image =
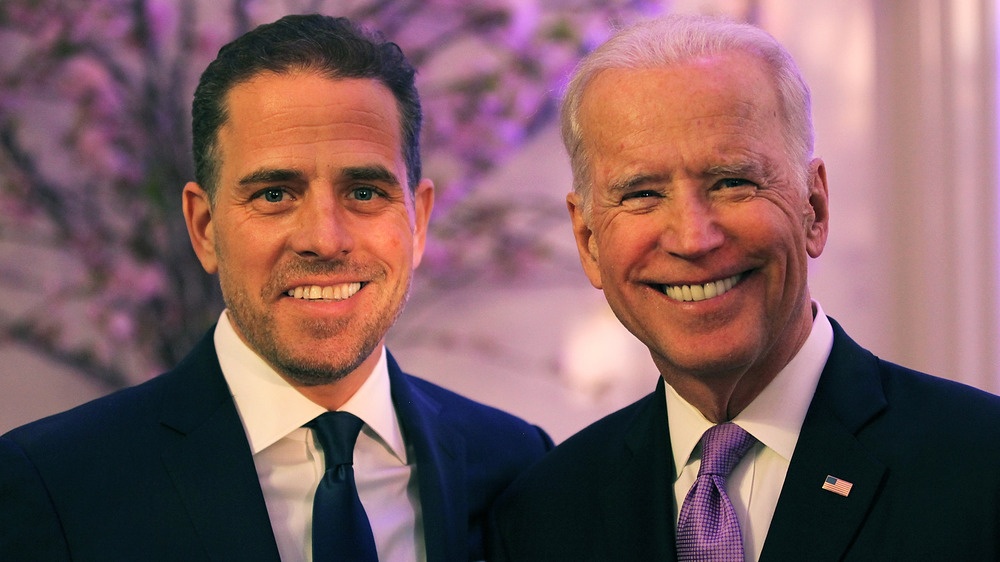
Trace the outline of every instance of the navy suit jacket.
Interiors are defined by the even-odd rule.
[[[216,356],[211,331],[174,370],[142,384],[14,430],[0,438],[0,560],[94,560],[193,561],[204,560],[275,561],[280,560],[247,438]],[[390,355],[388,363],[392,397],[405,437],[415,451],[427,556],[432,562],[481,559],[487,510],[498,495],[520,473],[553,446],[542,429],[402,372]]]
[[[834,321],[834,345],[802,427],[761,553],[761,561],[819,560],[999,560],[1000,548],[1000,398],[960,384],[925,375],[881,360],[855,344]],[[599,421],[567,440],[516,481],[497,503],[488,543],[492,559],[522,561],[675,561],[674,474],[662,379],[654,393]],[[821,488],[828,474],[854,483],[847,498]]]

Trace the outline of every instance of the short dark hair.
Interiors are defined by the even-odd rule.
[[[376,80],[388,88],[396,99],[400,117],[402,154],[406,163],[409,188],[414,190],[421,177],[421,164],[419,146],[422,113],[415,81],[416,72],[397,44],[385,40],[380,33],[357,26],[347,19],[312,14],[286,16],[272,23],[261,25],[224,46],[202,74],[195,92],[192,108],[193,151],[196,181],[209,193],[210,200],[214,202],[219,173],[218,132],[228,118],[226,96],[234,86],[252,79],[262,72],[285,73],[301,70],[315,71],[334,79],[366,78]]]

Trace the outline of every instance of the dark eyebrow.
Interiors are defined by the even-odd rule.
[[[303,177],[302,173],[296,170],[288,169],[258,169],[243,177],[238,181],[239,185],[246,185],[266,183],[278,183],[301,179]]]
[[[396,186],[401,185],[398,177],[385,167],[380,165],[372,165],[368,166],[360,166],[348,167],[341,170],[341,177],[347,180],[380,182]],[[249,185],[267,183],[277,183],[304,180],[304,175],[300,171],[292,169],[258,169],[246,175],[239,180],[239,185]]]
[[[342,177],[349,180],[380,182],[395,186],[399,186],[400,182],[397,176],[384,166],[380,165],[371,165],[369,166],[360,166],[344,168],[341,172]]]

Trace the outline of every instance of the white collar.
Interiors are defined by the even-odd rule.
[[[223,310],[214,333],[214,341],[220,365],[242,421],[253,455],[258,453],[299,428],[326,410],[308,399],[289,384],[242,340],[229,321],[227,313]],[[381,345],[374,353],[379,353],[379,359],[372,373],[355,393],[339,410],[352,413],[362,419],[366,425],[401,463],[407,464],[406,449],[392,402],[385,349]]]
[[[814,321],[808,338],[793,358],[749,405],[732,420],[762,443],[787,461],[791,459],[803,421],[832,348],[833,340],[832,326],[818,303],[813,300]],[[670,386],[666,384],[666,399],[670,436],[676,470],[675,479],[688,462],[703,433],[713,424],[702,415],[700,411],[686,401]]]

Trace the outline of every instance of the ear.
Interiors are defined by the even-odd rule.
[[[435,196],[435,189],[432,181],[428,179],[422,179],[413,193],[414,201],[414,224],[413,247],[413,268],[417,267],[421,261],[425,246],[430,216],[433,208]]]
[[[821,255],[828,237],[829,219],[829,203],[827,177],[823,160],[816,158],[810,164],[810,171],[807,216],[805,224],[806,248],[810,257],[816,258]]]
[[[577,193],[572,192],[567,195],[567,206],[570,216],[574,235],[583,268],[585,273],[593,286],[598,289],[602,289],[603,285],[599,265],[599,256],[597,242],[587,221],[584,217],[581,198]]]
[[[215,242],[212,218],[212,210],[208,193],[195,182],[188,182],[184,188],[182,196],[183,211],[190,239],[194,250],[204,269],[210,274],[215,274],[218,270],[218,262],[215,249]]]

